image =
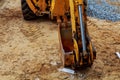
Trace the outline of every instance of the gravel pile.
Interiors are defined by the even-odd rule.
[[[98,18],[103,19],[114,21],[119,21],[120,19],[120,6],[116,5],[112,5],[107,2],[108,0],[92,0],[88,0],[87,15],[89,16]],[[120,5],[120,0],[109,0],[109,1],[109,2],[114,3],[119,3]]]

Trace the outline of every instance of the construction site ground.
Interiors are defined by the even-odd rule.
[[[80,70],[78,75],[77,76],[63,72],[58,71],[58,69],[62,66],[61,63],[59,55],[59,48],[58,31],[58,27],[56,23],[51,21],[47,19],[47,20],[40,19],[28,21],[23,20],[23,18],[21,10],[21,5],[20,0],[0,0],[0,80],[120,80],[120,60],[115,54],[115,52],[120,52],[120,21],[116,22],[114,22],[103,20],[88,17],[88,22],[87,20],[89,32],[93,43],[96,48],[97,52],[97,57],[92,67],[82,70]]]

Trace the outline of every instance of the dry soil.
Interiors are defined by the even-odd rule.
[[[57,24],[52,22],[48,20],[36,19],[38,20],[27,21],[23,20],[23,18],[21,10],[21,5],[20,0],[0,0],[0,80],[120,80],[120,60],[115,54],[115,52],[120,52],[120,21],[116,22],[106,21],[88,17],[88,27],[91,38],[97,51],[97,57],[92,67],[85,70],[81,70],[77,76],[62,72],[57,71],[61,66],[61,62],[59,56],[59,44],[58,37]]]

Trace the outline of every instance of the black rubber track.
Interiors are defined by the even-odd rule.
[[[30,20],[38,18],[37,17],[29,7],[27,3],[26,4],[26,0],[21,0],[21,3],[23,16],[25,20]]]

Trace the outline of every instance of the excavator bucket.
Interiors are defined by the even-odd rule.
[[[71,27],[66,27],[68,28],[63,27],[60,25],[59,24],[58,31],[59,38],[60,50],[60,55],[62,63],[64,67],[68,67],[74,64],[74,58],[73,51],[74,47],[73,46],[72,35],[72,31]]]
[[[66,28],[66,27],[61,26],[63,25],[59,25],[58,30],[59,41],[60,49],[60,56],[62,63],[63,67],[72,68],[74,69],[76,67],[76,63],[75,58],[76,58],[74,52],[74,44],[72,36],[72,28],[70,26]],[[90,56],[89,54],[90,58],[89,59],[95,59],[96,57],[96,51],[93,46],[90,40],[89,43],[87,47],[90,49]],[[89,63],[89,60],[87,61],[83,61],[83,65],[81,65],[81,67],[84,66],[83,67],[87,66],[91,66],[92,64],[93,63]]]

